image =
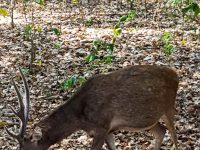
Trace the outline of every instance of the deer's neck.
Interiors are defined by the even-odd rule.
[[[79,105],[79,100],[73,98],[56,109],[42,121],[38,123],[38,126],[41,130],[42,135],[40,141],[39,139],[38,144],[42,145],[48,148],[49,147],[54,144],[60,141],[64,138],[70,135],[74,132],[80,129],[80,114],[79,114],[81,109]]]

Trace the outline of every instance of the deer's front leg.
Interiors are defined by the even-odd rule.
[[[98,129],[95,134],[94,136],[92,145],[91,150],[101,150],[105,140],[107,139],[105,138],[109,135],[108,134],[107,130],[103,129]]]
[[[114,137],[113,133],[110,133],[106,136],[105,141],[109,150],[115,150],[116,149],[115,144]]]

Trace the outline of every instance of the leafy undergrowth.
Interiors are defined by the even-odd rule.
[[[104,5],[97,5],[90,8],[72,6],[67,8],[65,14],[55,3],[54,5],[48,4],[45,8],[41,9],[37,8],[40,13],[35,14],[36,23],[42,30],[36,33],[35,46],[37,50],[32,72],[31,74],[29,68],[30,51],[31,43],[25,39],[23,15],[18,6],[15,17],[16,28],[10,29],[10,21],[8,17],[0,17],[0,28],[0,107],[1,111],[0,134],[0,149],[17,149],[17,143],[6,134],[3,127],[17,121],[10,110],[6,105],[18,106],[14,89],[10,82],[10,78],[15,77],[16,82],[21,83],[17,66],[20,66],[26,74],[30,88],[31,102],[30,123],[28,127],[29,129],[43,117],[58,106],[64,101],[62,96],[69,97],[75,92],[79,85],[75,85],[67,89],[63,88],[63,82],[67,79],[75,75],[87,78],[95,74],[106,73],[131,65],[153,64],[170,66],[175,69],[179,76],[180,80],[176,106],[178,112],[175,123],[178,136],[178,142],[181,150],[199,150],[200,144],[199,124],[200,102],[200,42],[199,25],[194,22],[184,22],[180,16],[170,16],[170,12],[166,12],[158,3],[149,3],[148,8],[147,18],[144,17],[144,5],[137,6],[137,17],[133,20],[124,24],[122,34],[116,38],[115,47],[113,53],[114,58],[108,62],[103,62],[95,61],[88,63],[85,59],[90,53],[93,40],[100,39],[104,41],[110,41],[113,37],[113,27],[121,16],[127,13],[127,8],[117,10],[117,8]],[[115,141],[116,146],[118,150],[125,149],[150,149],[154,138],[148,133],[134,133],[122,131],[124,132],[116,132]],[[92,140],[84,131],[78,131],[60,143],[55,145],[50,148],[55,150],[62,149],[89,149],[91,144]],[[167,132],[163,142],[162,149],[170,149],[173,145]],[[62,27],[62,34],[58,37],[53,33],[51,29],[58,26]],[[164,51],[166,46],[167,50],[172,50],[172,54],[168,56]],[[103,49],[97,55],[98,58],[102,58]],[[169,37],[168,33],[172,34],[173,38]],[[174,49],[169,49],[172,44]],[[18,128],[15,124],[14,129]]]

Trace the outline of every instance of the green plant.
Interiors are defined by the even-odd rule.
[[[60,49],[62,45],[62,42],[59,40],[61,33],[59,29],[55,27],[56,28],[52,28],[52,32],[57,36],[57,39],[54,41],[53,46],[54,49]]]
[[[33,31],[32,25],[29,24],[25,26],[24,29],[24,34],[23,34],[26,40],[30,40],[32,35],[32,29]]]
[[[61,34],[61,33],[58,28],[52,28],[53,33],[58,36]]]
[[[53,48],[56,49],[60,49],[62,45],[63,44],[59,41],[55,41],[55,43],[53,43]]]
[[[44,5],[44,0],[35,0],[36,3],[40,5]]]
[[[95,51],[97,51],[101,50],[102,46],[103,46],[103,42],[102,41],[98,39],[99,40],[94,40],[93,43],[93,47]]]
[[[75,4],[79,2],[79,0],[71,0],[71,2]]]
[[[96,62],[110,63],[114,57],[113,58],[113,53],[116,39],[120,34],[121,36],[122,30],[122,25],[126,22],[130,20],[136,16],[136,12],[134,10],[130,10],[127,15],[123,15],[122,18],[121,16],[118,22],[113,28],[112,42],[111,40],[110,42],[99,40],[94,40],[92,44],[92,48],[90,53],[85,57],[85,61],[88,63],[92,62],[98,59],[98,52],[102,50],[103,50],[103,57]]]
[[[38,67],[39,66],[42,66],[43,63],[41,59],[40,58],[37,62]]]
[[[3,8],[0,8],[0,15],[4,16],[5,18],[8,14],[7,9]]]
[[[111,63],[112,59],[115,58],[111,55],[105,55],[102,60],[103,62],[107,64]]]
[[[167,32],[165,32],[161,38],[161,39],[164,44],[163,48],[163,52],[168,56],[171,55],[175,48],[175,47],[172,43],[172,37],[171,33]]]
[[[182,2],[182,0],[169,0],[168,3],[175,7],[181,4]]]
[[[136,12],[134,10],[130,10],[132,11],[129,11],[127,15],[123,15],[122,18],[121,16],[118,22],[114,27],[113,29],[114,37],[115,39],[115,37],[120,35],[122,32],[122,25],[126,22],[136,17]]]
[[[88,54],[85,58],[85,60],[88,64],[89,63],[95,60],[96,58],[97,60],[97,56],[93,53]]]
[[[77,85],[81,86],[85,81],[85,77],[76,75],[72,75],[72,76],[62,82],[64,83],[61,84],[61,88],[64,90],[72,88]]]
[[[101,50],[102,45],[102,41],[100,40],[94,40],[92,44],[93,46],[91,51],[90,54],[89,54],[85,57],[85,61],[88,63],[92,62],[93,61],[98,58],[97,55],[99,50]]]
[[[183,16],[187,16],[185,15],[188,14],[190,11],[192,14],[192,18],[193,18],[197,17],[200,13],[200,8],[198,4],[193,2],[194,3],[189,4],[189,5],[182,9]]]
[[[84,23],[86,27],[89,27],[93,25],[93,21],[90,17],[89,19],[87,19]]]
[[[89,54],[85,57],[85,61],[88,63],[92,62],[98,59],[100,60],[95,62],[97,63],[98,62],[110,63],[113,57],[113,55],[112,57],[114,47],[113,43],[111,43],[104,41],[98,40],[94,40],[93,42],[93,46],[91,51],[90,54]],[[99,51],[103,51],[103,57],[98,57],[98,55]]]
[[[34,63],[36,56],[36,52],[35,39],[40,35],[41,29],[42,31],[41,27],[35,24],[35,16],[34,18],[35,12],[34,3],[32,3],[33,1],[28,0],[24,0],[23,3],[24,16],[26,21],[24,29],[24,31],[23,35],[25,40],[29,41],[31,43],[30,52],[30,65],[29,63],[30,72],[32,72],[33,63]],[[30,5],[31,17],[30,21],[32,22],[28,23],[27,16],[27,6]],[[44,5],[44,0],[34,0],[34,2],[40,5]],[[42,61],[40,59],[37,63],[38,65],[42,65]],[[14,0],[12,0],[13,6],[14,9]],[[12,26],[14,26],[14,22],[12,21]],[[13,14],[12,16],[12,20],[13,20]],[[13,13],[13,8],[12,11]]]

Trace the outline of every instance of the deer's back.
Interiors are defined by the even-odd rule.
[[[165,112],[174,107],[175,100],[178,84],[178,78],[176,73],[170,69],[165,67],[151,66],[132,66],[125,69],[122,69],[106,75],[98,75],[89,79],[85,84],[80,91],[78,95],[82,95],[81,101],[84,107],[83,109],[84,117],[92,122],[98,123],[103,125],[105,124],[109,124],[114,118],[116,122],[128,122],[134,126],[135,128],[144,126],[144,127],[152,125],[155,121],[159,119]]]

